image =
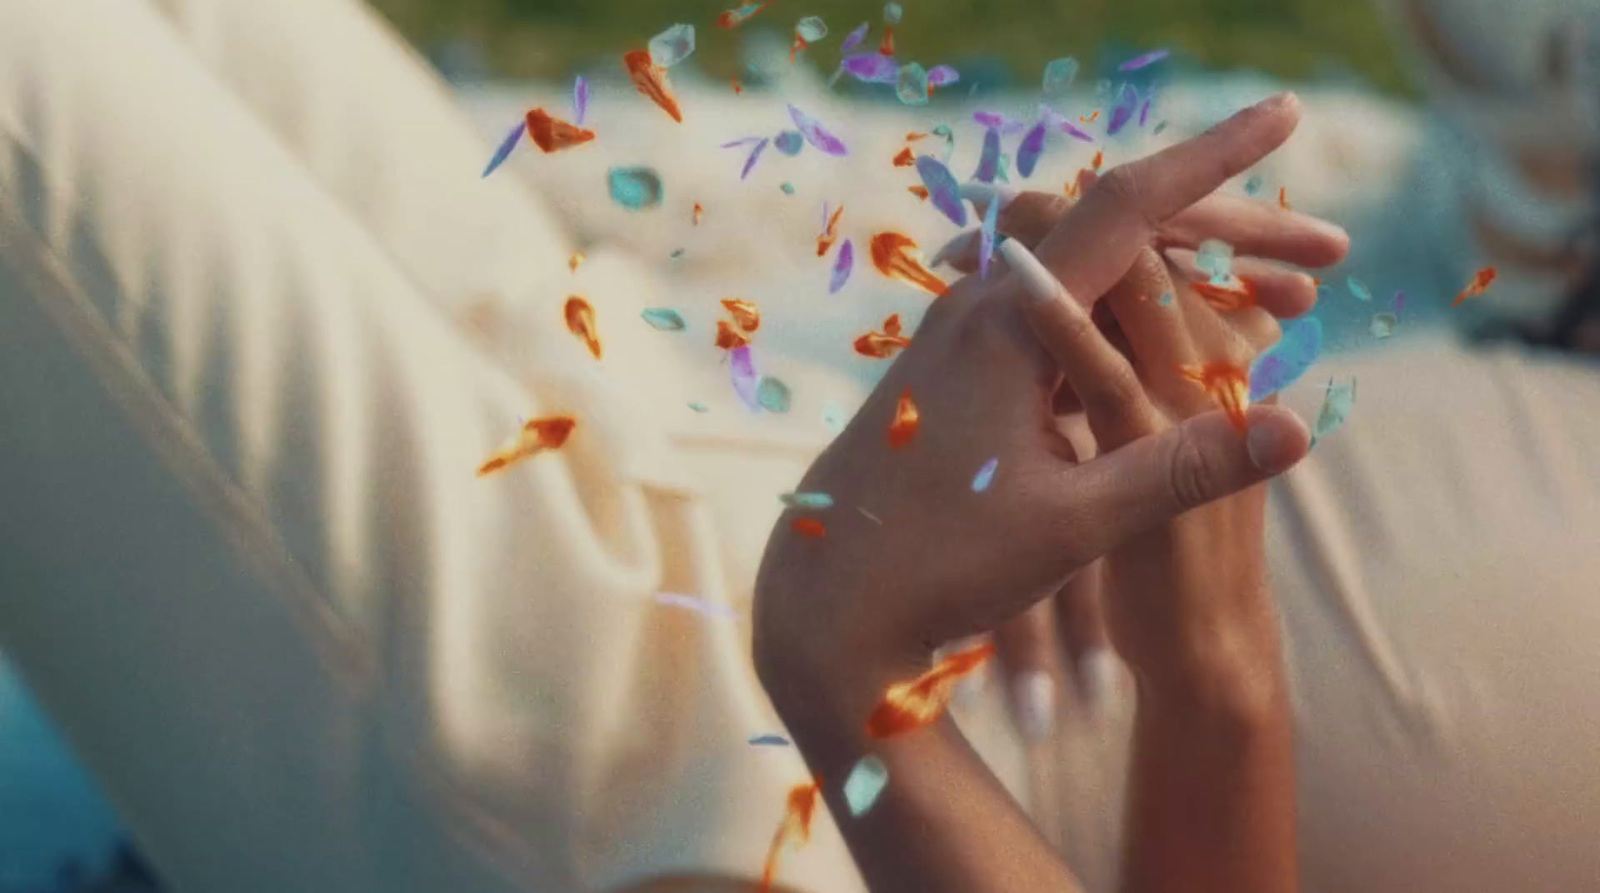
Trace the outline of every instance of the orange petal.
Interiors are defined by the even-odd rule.
[[[731,78],[731,83],[733,90],[736,94],[742,94],[743,87],[741,81],[736,77]]]
[[[897,403],[895,416],[889,428],[888,437],[891,448],[901,448],[910,443],[920,427],[920,413],[913,400],[909,389],[907,389]]]
[[[1231,363],[1220,362],[1197,366],[1179,367],[1178,371],[1188,379],[1203,387],[1207,393],[1224,411],[1235,429],[1244,434],[1247,429],[1246,410],[1249,404],[1249,381],[1246,371]]]
[[[902,322],[899,314],[895,313],[886,318],[883,325],[883,332],[888,335],[893,336],[899,336],[902,330]]]
[[[1080,122],[1085,123],[1093,123],[1097,120],[1101,113],[1098,109],[1092,112],[1088,117],[1080,116]]]
[[[948,285],[921,262],[916,242],[907,236],[891,231],[876,234],[870,242],[870,251],[874,265],[884,276],[901,280],[938,296],[944,295],[948,289]]]
[[[817,257],[824,257],[837,239],[837,228],[844,209],[843,203],[835,210],[826,224],[824,232],[818,236]]]
[[[797,518],[791,524],[791,529],[795,532],[811,538],[823,538],[826,534],[826,528],[822,522],[814,518]]]
[[[895,53],[894,31],[893,26],[886,26],[885,33],[880,43],[879,52],[882,55],[893,57]]]
[[[1489,266],[1481,269],[1475,274],[1474,279],[1453,301],[1452,306],[1458,306],[1466,300],[1484,293],[1497,278],[1497,267]]]
[[[896,352],[910,345],[910,339],[896,335],[873,331],[859,336],[854,343],[854,349],[860,355],[876,359],[890,359]]]
[[[1104,150],[1099,150],[1095,155],[1092,162],[1092,168],[1097,172],[1102,169],[1104,162]],[[1099,112],[1094,113],[1098,116]]]
[[[905,141],[912,142],[923,139],[931,135],[930,133],[914,132],[910,132],[905,136]]]
[[[663,109],[676,121],[681,123],[683,119],[677,100],[671,90],[666,69],[653,63],[648,50],[635,50],[624,55],[624,63],[637,90]]]
[[[1291,206],[1287,198],[1287,191],[1286,187],[1280,187],[1278,202],[1281,208],[1285,210],[1292,210]]]
[[[692,225],[699,226],[704,213],[704,209],[701,203],[697,202],[693,204],[692,215]]]
[[[572,254],[569,258],[569,270],[575,272],[578,268],[586,259],[586,254],[580,250]]]
[[[748,345],[751,341],[746,335],[740,332],[726,320],[719,320],[716,335],[715,346],[725,350],[731,350]]]
[[[929,199],[930,193],[926,187],[920,185],[908,186],[908,191],[919,198],[925,201]]]
[[[902,149],[893,159],[893,165],[897,167],[910,167],[915,165],[915,156],[909,147]]]
[[[477,476],[482,477],[502,470],[516,463],[546,450],[559,448],[566,443],[576,425],[576,419],[570,416],[555,416],[532,420],[525,424],[512,444],[497,451],[477,469]]]
[[[593,140],[596,136],[592,131],[574,126],[551,116],[541,108],[535,108],[526,113],[526,124],[531,139],[543,152],[550,153]]]
[[[1253,281],[1244,277],[1240,277],[1238,286],[1220,286],[1210,283],[1194,283],[1190,286],[1215,309],[1226,312],[1247,309],[1257,305],[1257,291]]]
[[[943,715],[960,679],[976,670],[994,654],[995,647],[992,642],[949,656],[928,671],[912,680],[891,685],[867,720],[866,730],[870,737],[886,738],[929,725]]]
[[[598,360],[602,358],[602,347],[598,334],[594,309],[586,300],[578,296],[571,296],[565,304],[564,313],[566,324],[570,332],[582,339],[593,356]]]
[[[747,333],[754,333],[760,327],[760,313],[756,306],[753,302],[740,299],[724,299],[721,303],[734,319],[741,330]]]
[[[783,848],[792,839],[798,844],[808,842],[820,788],[818,780],[793,787],[787,796],[785,812],[773,837],[764,863],[763,874],[759,889],[760,893],[768,893],[775,878]]]

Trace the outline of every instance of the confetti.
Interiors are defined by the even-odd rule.
[[[826,537],[826,526],[820,521],[813,518],[799,518],[791,522],[790,527],[792,531],[809,538],[819,539]]]
[[[849,56],[840,64],[843,70],[861,82],[896,84],[899,74],[899,67],[893,58],[875,53]]]
[[[1375,339],[1387,339],[1393,335],[1399,320],[1393,313],[1383,312],[1375,315],[1370,325],[1370,332]]]
[[[843,142],[824,128],[819,122],[790,103],[788,109],[792,119],[798,129],[810,144],[826,154],[842,157],[848,155],[848,150]]]
[[[802,151],[805,144],[804,137],[798,130],[783,130],[773,138],[773,145],[778,151],[787,156],[794,157]]]
[[[1079,71],[1080,66],[1078,61],[1073,57],[1063,57],[1051,61],[1044,67],[1042,88],[1045,95],[1051,95],[1063,93],[1070,89]]]
[[[980,278],[986,278],[992,259],[996,244],[998,217],[1000,202],[994,199],[988,205],[980,229],[979,262]]]
[[[924,155],[916,159],[915,165],[922,182],[929,192],[930,200],[935,207],[958,227],[965,227],[968,219],[965,206],[960,196],[960,185],[954,176],[944,164],[933,157]]]
[[[982,182],[992,183],[996,177],[1000,152],[1000,129],[990,127],[986,132],[978,166],[972,179]]]
[[[480,178],[486,178],[502,165],[512,152],[526,131],[527,124],[525,119],[519,122],[499,145],[482,174]]]
[[[1139,106],[1140,96],[1138,88],[1130,83],[1124,83],[1117,104],[1112,111],[1107,127],[1107,135],[1112,136],[1118,135],[1132,119]]]
[[[646,322],[654,328],[661,331],[683,331],[686,327],[686,322],[678,311],[668,308],[652,308],[642,311],[641,316]]]
[[[755,746],[775,746],[782,747],[791,746],[791,742],[782,735],[768,733],[753,737],[748,740],[748,744]]]
[[[590,88],[586,78],[580,75],[575,78],[574,87],[573,104],[576,124],[581,126],[586,118],[590,96]]]
[[[1328,383],[1324,400],[1314,424],[1310,446],[1315,447],[1317,441],[1329,435],[1342,426],[1352,409],[1356,398],[1356,380],[1353,376],[1348,384],[1335,385],[1332,379]]]
[[[528,111],[525,118],[526,129],[532,141],[545,153],[550,153],[588,142],[595,138],[595,134],[591,131],[576,127],[551,116],[540,107]]]
[[[597,329],[594,309],[590,303],[578,296],[570,296],[564,306],[564,317],[568,330],[583,341],[596,360],[600,360],[603,352]]]
[[[886,23],[891,25],[898,24],[902,21],[903,11],[901,4],[894,2],[890,2],[885,5],[883,12],[883,18]]]
[[[1323,325],[1315,316],[1284,322],[1281,337],[1277,344],[1261,354],[1251,365],[1248,399],[1252,403],[1260,401],[1292,385],[1304,375],[1320,356],[1323,344]]]
[[[1497,278],[1497,267],[1489,266],[1481,269],[1476,273],[1472,282],[1456,297],[1451,306],[1458,306],[1468,299],[1483,294]]]
[[[1366,302],[1371,302],[1373,297],[1367,286],[1358,279],[1352,276],[1347,279],[1347,285],[1352,294],[1359,300]]]
[[[1216,239],[1208,239],[1201,242],[1196,255],[1195,264],[1202,271],[1210,275],[1212,285],[1227,285],[1233,278],[1232,266],[1234,257],[1234,249],[1230,244]]]
[[[853,243],[847,238],[842,244],[836,256],[830,277],[829,294],[835,294],[842,289],[849,279],[853,270],[854,257]]]
[[[764,864],[762,880],[757,893],[770,893],[783,849],[792,839],[797,846],[809,840],[811,823],[815,810],[819,787],[815,781],[793,787],[788,794],[785,813],[773,837]]]
[[[1026,135],[1018,148],[1017,157],[1017,169],[1021,176],[1026,178],[1031,176],[1044,149],[1047,132],[1046,124],[1042,119]]]
[[[865,39],[869,31],[870,26],[868,22],[863,22],[846,36],[841,44],[840,51],[841,55],[847,54],[859,46]]]
[[[725,11],[719,15],[716,21],[717,26],[724,29],[730,29],[735,28],[766,7],[770,2],[769,3],[751,4],[745,4],[732,10]]]
[[[504,470],[511,465],[547,450],[558,449],[565,444],[576,426],[576,419],[570,416],[555,416],[531,420],[524,424],[515,439],[507,446],[497,451],[479,467],[476,473],[479,478]]]
[[[920,413],[913,400],[908,388],[897,402],[895,414],[888,431],[888,438],[891,448],[901,448],[909,444],[916,434],[920,426]]]
[[[699,226],[704,213],[704,209],[701,203],[697,202],[693,204],[691,216],[692,226]]]
[[[936,66],[928,71],[928,77],[927,81],[930,88],[941,88],[959,82],[960,75],[958,70],[947,64],[942,64]]]
[[[730,377],[736,393],[752,412],[759,412],[760,405],[756,397],[759,377],[755,369],[752,351],[747,342],[730,350]]]
[[[974,492],[981,493],[987,491],[992,483],[998,467],[999,462],[998,458],[991,458],[982,466],[975,476],[971,484],[971,488]]]
[[[753,333],[759,329],[761,320],[759,310],[753,302],[745,300],[729,298],[721,301],[722,306],[733,318],[741,331],[748,333]]]
[[[791,492],[780,495],[780,501],[787,507],[806,510],[823,510],[833,507],[834,501],[831,496],[825,493],[817,492]]]
[[[870,244],[870,254],[875,267],[886,277],[900,280],[938,296],[944,295],[948,290],[948,286],[923,264],[915,241],[901,233],[889,231],[876,234]]]
[[[630,210],[639,210],[660,205],[663,191],[659,174],[647,167],[619,167],[608,170],[608,185],[611,198],[618,204]]]
[[[637,90],[665,111],[677,122],[681,123],[683,119],[677,100],[671,90],[666,69],[653,63],[650,50],[635,50],[624,55],[624,62],[633,83]]]
[[[866,729],[868,735],[875,738],[885,738],[911,731],[937,721],[946,709],[960,679],[981,667],[995,652],[994,643],[988,642],[974,648],[950,655],[928,671],[912,680],[891,685],[867,720]]]
[[[1129,72],[1141,69],[1166,59],[1170,54],[1170,49],[1160,49],[1143,54],[1124,62],[1119,66],[1118,71]]]
[[[765,376],[760,379],[757,390],[757,401],[759,405],[771,412],[781,414],[789,412],[791,405],[792,396],[789,387],[779,379],[769,376]]]
[[[897,72],[896,87],[896,95],[901,103],[909,105],[923,105],[927,103],[931,89],[927,72],[921,64],[912,62],[901,66]]]
[[[586,254],[581,251],[575,251],[569,258],[568,265],[570,271],[575,273],[578,268],[586,259]]]
[[[667,592],[656,593],[655,599],[657,603],[691,610],[708,616],[733,620],[738,619],[738,614],[732,609],[724,605],[715,604],[689,595]]]
[[[1221,286],[1208,283],[1192,283],[1190,287],[1206,300],[1208,304],[1219,311],[1228,312],[1246,309],[1256,306],[1256,288],[1253,280],[1245,277],[1239,277],[1236,285]]]
[[[1253,197],[1260,193],[1264,185],[1264,180],[1262,176],[1258,175],[1253,175],[1246,182],[1244,188],[1247,195]]]
[[[859,817],[870,810],[886,786],[889,779],[888,769],[881,759],[875,756],[869,755],[857,762],[849,772],[843,788],[843,792],[851,817]]]
[[[1231,363],[1220,362],[1197,366],[1178,367],[1178,371],[1187,379],[1201,386],[1227,415],[1234,428],[1242,434],[1246,433],[1247,425],[1245,411],[1249,404],[1249,382],[1244,371]]]
[[[825,202],[823,214],[824,227],[817,240],[817,257],[824,257],[837,239],[837,228],[844,209],[844,204],[840,205],[830,216],[828,212],[828,206]]]

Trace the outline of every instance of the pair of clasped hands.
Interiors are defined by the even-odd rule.
[[[886,745],[862,737],[860,725],[889,684],[919,675],[940,647],[992,634],[1017,691],[1018,720],[1029,739],[1048,736],[1056,679],[1093,689],[1093,666],[1109,647],[1131,669],[1150,725],[1169,717],[1177,761],[1202,752],[1192,732],[1218,727],[1197,708],[1214,703],[1263,704],[1272,728],[1271,759],[1251,764],[1221,737],[1215,753],[1219,774],[1240,770],[1241,784],[1217,788],[1219,834],[1246,850],[1271,837],[1291,862],[1292,797],[1278,632],[1263,565],[1265,482],[1295,465],[1309,450],[1308,427],[1286,407],[1251,405],[1243,434],[1182,368],[1225,362],[1244,368],[1279,336],[1277,320],[1305,314],[1316,301],[1315,281],[1302,270],[1341,261],[1349,242],[1340,228],[1270,203],[1214,194],[1287,141],[1300,120],[1298,98],[1282,93],[1243,111],[1199,136],[1100,176],[1080,175],[1081,197],[992,191],[1004,240],[987,277],[968,275],[930,306],[914,337],[846,429],[812,466],[796,490],[830,494],[824,538],[807,537],[790,529],[800,510],[786,511],[768,545],[755,590],[754,649],[758,674],[814,773],[838,782],[853,761]],[[1026,848],[1005,830],[1014,817],[948,727],[883,749],[892,771],[884,805],[845,834],[873,889],[960,881],[977,891],[996,860],[963,851],[967,841],[987,838],[1010,854],[1007,870],[1022,871]],[[1222,313],[1194,292],[1195,250],[1209,238],[1235,247],[1234,272],[1256,285],[1256,306]],[[1158,853],[1191,852],[1202,875],[1218,847],[1193,849],[1205,835],[1151,831]],[[921,416],[911,442],[896,449],[887,437],[901,397],[909,392]],[[970,233],[941,252],[952,267],[970,274],[977,266],[977,240]],[[1197,765],[1163,789],[1182,799],[1214,772]],[[1258,789],[1269,808],[1233,809],[1226,801]],[[999,460],[991,486],[975,493],[973,475],[991,459]],[[936,871],[896,853],[911,845],[944,868]],[[1152,828],[1164,825],[1163,794],[1150,794]],[[1145,784],[1160,789],[1164,760],[1155,756]],[[1219,884],[1240,888],[1232,868],[1217,868]]]

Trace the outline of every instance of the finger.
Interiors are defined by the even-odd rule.
[[[1102,562],[1096,561],[1083,568],[1058,592],[1055,602],[1056,628],[1066,666],[1084,713],[1093,721],[1104,716],[1112,696],[1115,677],[1115,661],[1104,620],[1101,581]]]
[[[1197,248],[1204,240],[1215,239],[1231,244],[1238,255],[1266,258],[1310,268],[1329,266],[1340,263],[1349,252],[1349,236],[1341,227],[1312,216],[1284,209],[1276,205],[1228,195],[1214,195],[1178,213],[1161,226],[1158,238],[1163,245]]]
[[[1275,406],[1253,406],[1247,414],[1248,434],[1242,438],[1221,411],[1198,415],[1157,436],[1140,439],[1072,468],[1074,511],[1077,517],[1096,519],[1095,523],[1067,533],[1075,558],[1084,562],[1101,556],[1133,536],[1167,522],[1190,509],[1259,484],[1289,469],[1308,453],[1309,433],[1303,422],[1288,409]]]
[[[1148,157],[1111,170],[1038,246],[1039,259],[1059,278],[1069,293],[1089,302],[1108,291],[1133,263],[1139,250],[1149,244],[1164,222],[1212,193],[1232,177],[1249,168],[1285,142],[1298,124],[1301,106],[1293,94],[1283,93],[1245,110],[1203,134]]]
[[[1233,270],[1236,276],[1249,279],[1256,287],[1256,304],[1276,318],[1285,319],[1301,316],[1314,307],[1318,297],[1316,282],[1309,274],[1255,258],[1240,257],[1233,260]],[[1210,280],[1210,274],[1197,267],[1197,252],[1179,248],[1170,248],[1163,252],[1189,282],[1205,282]]]
[[[1142,250],[1132,269],[1105,298],[1104,303],[1115,318],[1130,347],[1135,368],[1143,381],[1156,392],[1175,390],[1181,384],[1176,368],[1196,364],[1198,357],[1196,343],[1186,316],[1179,307],[1161,303],[1177,291],[1165,262],[1153,249]],[[1105,451],[1116,449],[1128,441],[1096,430],[1097,441]]]
[[[1054,606],[1051,599],[1045,599],[1025,613],[998,627],[993,635],[1007,683],[1007,691],[1015,723],[1026,741],[1035,742],[1046,740],[1055,728],[1057,713],[1056,680],[1059,676],[1059,653]]]
[[[1155,430],[1156,415],[1131,364],[1105,337],[1087,311],[1033,255],[1016,240],[1007,240],[1000,248],[1022,293],[1026,316],[1037,337],[1058,364],[1068,384],[1079,399],[1097,440],[1103,436],[1127,441]]]

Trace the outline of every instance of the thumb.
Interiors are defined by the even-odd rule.
[[[996,629],[993,635],[1006,680],[1006,688],[1014,720],[1025,741],[1036,742],[1047,739],[1055,727],[1058,702],[1057,684],[1059,647],[1053,600],[1048,598]]]
[[[1257,485],[1291,468],[1309,452],[1309,433],[1305,424],[1289,409],[1278,406],[1259,405],[1249,408],[1247,434],[1241,437],[1221,411],[1195,416],[1159,435],[1140,438],[1076,468],[1073,497],[1084,510],[1081,515],[1096,522],[1082,533],[1077,558],[1086,561],[1099,557],[1131,537],[1166,522],[1188,510]]]

